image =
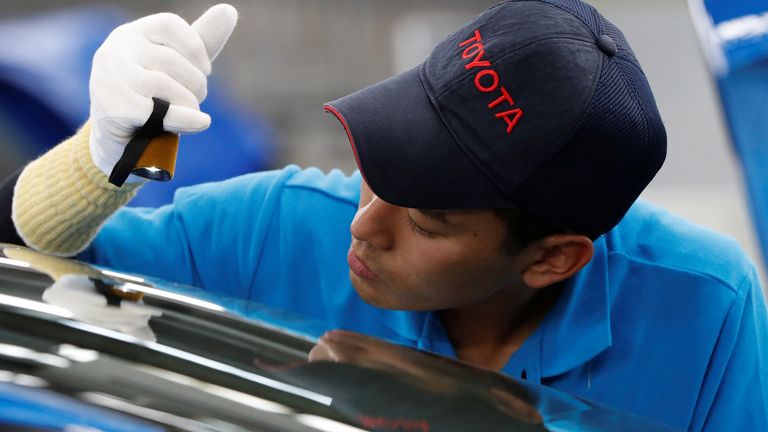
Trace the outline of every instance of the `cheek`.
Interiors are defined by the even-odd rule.
[[[429,303],[426,308],[446,308],[478,301],[511,284],[517,276],[513,264],[509,259],[472,248],[440,247],[435,246],[422,251],[415,251],[404,256],[402,266],[404,270],[402,286]]]

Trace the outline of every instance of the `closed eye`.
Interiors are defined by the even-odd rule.
[[[408,227],[416,234],[428,238],[435,238],[437,234],[424,229],[415,223],[410,216],[407,219]]]

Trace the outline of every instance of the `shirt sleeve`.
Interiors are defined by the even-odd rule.
[[[768,316],[762,290],[755,271],[754,267],[740,286],[733,306],[726,319],[709,365],[691,424],[691,430],[719,431],[730,430],[768,430]]]
[[[140,208],[122,208],[106,222],[89,248],[77,257],[82,260],[124,271],[142,274],[191,285],[233,297],[245,298],[262,250],[262,246],[270,221],[286,180],[299,171],[298,167],[291,166],[281,170],[251,174],[220,182],[179,189],[175,194],[173,203],[156,209]]]

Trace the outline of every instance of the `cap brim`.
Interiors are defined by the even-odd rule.
[[[493,182],[474,163],[454,139],[427,96],[417,67],[403,73],[327,104],[324,109],[336,116],[345,128],[355,155],[358,166],[366,182],[376,195],[387,202],[404,207],[446,209],[507,207],[511,206]]]

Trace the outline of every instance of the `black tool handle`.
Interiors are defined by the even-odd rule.
[[[126,146],[121,157],[113,169],[109,177],[109,182],[119,187],[123,185],[128,177],[131,173],[151,139],[163,133],[163,120],[169,108],[169,103],[157,97],[152,98],[154,104],[152,113],[144,124],[134,135]]]

